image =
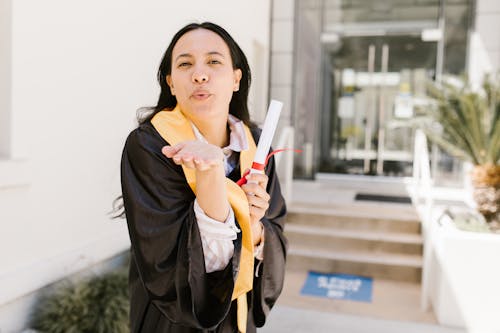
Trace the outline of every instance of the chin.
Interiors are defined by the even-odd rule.
[[[205,114],[212,114],[216,108],[211,104],[213,103],[197,103],[194,105],[192,105],[191,109],[193,113],[199,116],[203,116]]]

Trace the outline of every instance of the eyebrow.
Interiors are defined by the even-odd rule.
[[[207,52],[206,55],[217,55],[222,57],[223,59],[224,57],[225,56],[221,53],[216,51],[210,51],[212,52]],[[176,57],[175,61],[176,61],[180,58],[185,57],[194,57],[191,54],[187,53],[183,53]]]

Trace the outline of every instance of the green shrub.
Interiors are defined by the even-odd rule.
[[[129,304],[127,276],[124,270],[96,277],[77,283],[69,283],[62,287],[58,288],[52,293],[42,298],[35,310],[32,322],[32,327],[43,333],[122,333],[129,332],[128,323]]]

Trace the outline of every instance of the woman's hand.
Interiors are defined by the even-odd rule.
[[[255,173],[256,174],[248,174],[247,177],[248,182],[241,187],[246,194],[249,204],[251,224],[254,246],[260,243],[263,232],[263,227],[260,221],[264,216],[269,206],[270,195],[266,191],[268,180],[267,175]]]
[[[199,205],[206,215],[213,219],[224,223],[229,214],[230,206],[227,197],[226,184],[226,180],[223,163],[223,151],[217,146],[199,141],[185,141],[172,146],[166,146],[162,148],[162,153],[169,158],[172,158],[175,163],[195,170],[196,176],[196,188],[195,193]]]
[[[162,149],[162,153],[167,157],[173,159],[174,163],[199,171],[205,171],[217,166],[222,165],[223,159],[223,153],[221,149],[214,145],[195,140],[193,141],[185,141],[172,146],[164,146]]]

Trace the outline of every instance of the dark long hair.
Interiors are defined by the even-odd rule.
[[[211,22],[204,22],[202,23],[192,23],[187,25],[178,31],[174,36],[164,54],[159,67],[157,75],[157,79],[161,89],[158,101],[156,106],[147,108],[140,109],[138,113],[138,118],[139,124],[149,121],[153,118],[156,113],[165,109],[170,110],[174,109],[177,103],[176,97],[172,94],[166,80],[167,76],[171,74],[172,60],[172,53],[176,44],[181,37],[188,32],[198,29],[204,29],[212,31],[221,37],[225,42],[229,49],[233,65],[233,69],[240,69],[242,73],[242,77],[240,81],[239,90],[233,93],[228,112],[241,120],[247,125],[252,127],[254,126],[250,119],[247,100],[251,81],[251,73],[246,56],[238,45],[225,29]]]

